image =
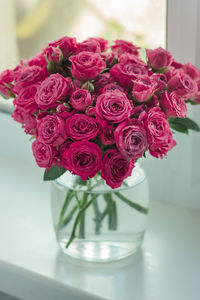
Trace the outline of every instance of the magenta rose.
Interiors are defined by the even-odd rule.
[[[101,55],[102,58],[105,62],[107,66],[107,67],[111,67],[118,62],[118,58],[117,58],[115,53],[113,52],[102,52]]]
[[[47,76],[46,69],[35,65],[32,65],[34,66],[20,68],[15,78],[15,82],[14,87],[13,89],[14,93],[18,94],[22,88],[26,87],[37,82],[40,82],[44,80]]]
[[[13,102],[15,106],[21,107],[25,110],[30,113],[34,113],[38,111],[38,106],[35,100],[35,96],[38,88],[40,85],[39,83],[36,83],[21,89],[19,92],[18,96],[15,98]]]
[[[44,53],[39,53],[27,61],[28,66],[38,66],[42,68],[46,68],[47,64],[47,63],[43,54]]]
[[[82,42],[83,43],[78,43],[77,46],[76,53],[82,52],[85,51],[97,53],[100,53],[101,52],[101,48],[99,42],[97,40],[93,39],[88,39]]]
[[[146,52],[148,63],[153,69],[158,69],[170,66],[171,65],[173,61],[173,57],[172,57],[171,53],[161,47],[160,47],[153,50],[149,49],[146,49]]]
[[[119,150],[123,156],[124,157],[129,160],[136,159],[143,156],[144,153],[148,146],[146,130],[139,124],[133,124],[136,122],[129,120],[127,120],[119,124],[114,133],[116,144]]]
[[[183,97],[184,100],[194,96],[197,92],[198,88],[196,82],[188,75],[182,70],[177,70],[170,79],[168,83],[168,90],[169,92],[174,91],[178,92],[176,93]]]
[[[73,174],[78,175],[80,176],[82,180],[86,180],[95,176],[102,168],[102,154],[101,150],[97,144],[86,141],[79,142],[79,141],[71,144],[69,149],[66,154],[66,159],[68,163],[68,170]]]
[[[69,104],[67,103],[63,103],[59,104],[56,108],[56,111],[58,116],[63,118],[65,119],[71,116],[76,112],[75,110],[71,110],[71,108]]]
[[[22,128],[26,129],[24,130],[26,134],[34,135],[36,132],[37,123],[36,119],[34,115],[32,115],[26,111],[21,107],[16,107],[13,112],[12,114],[12,118],[17,122],[21,124],[22,124]]]
[[[60,146],[58,156],[58,160],[60,161],[60,165],[66,169],[68,170],[69,166],[68,168],[67,153],[70,147],[73,142],[72,140],[68,139],[67,139],[65,143],[64,143]]]
[[[53,146],[57,146],[61,144],[65,141],[67,137],[65,131],[64,125],[65,121],[63,119],[56,115],[48,115],[39,120],[39,121],[37,125],[37,139],[42,142],[46,144],[52,144]]]
[[[155,107],[151,109],[150,109],[147,115],[145,112],[142,117],[141,114],[139,119],[144,123],[145,128],[147,132],[147,136],[149,147],[149,151],[151,155],[162,158],[166,155],[168,151],[172,149],[176,144],[176,143],[173,138],[168,121],[166,116],[161,110],[159,107]]]
[[[97,120],[84,114],[74,114],[74,115],[66,119],[65,127],[67,135],[67,136],[73,140],[79,140],[86,141],[94,139],[98,134],[101,128],[100,124],[97,121]]]
[[[167,91],[165,91],[162,95],[160,101],[160,105],[161,107],[164,111],[167,117],[178,116],[176,117],[182,118],[186,118],[187,114],[187,106],[184,100],[175,92],[167,93]]]
[[[118,90],[113,90],[115,91],[109,91],[104,93],[99,96],[98,96],[95,109],[96,111],[96,115],[98,119],[104,121],[105,125],[108,121],[108,123],[119,123],[133,114],[134,110],[134,108],[126,96],[126,94]]]
[[[150,78],[154,80],[154,82],[155,80],[157,84],[156,88],[156,92],[158,92],[158,93],[162,91],[162,89],[163,91],[167,83],[167,78],[165,74],[159,73],[154,73]]]
[[[92,100],[91,95],[87,90],[83,89],[79,89],[72,93],[70,100],[71,105],[75,110],[80,111],[84,111],[88,106],[92,105]]]
[[[62,56],[62,50],[61,52],[60,48],[56,47],[48,46],[43,50],[43,54],[49,62],[51,61],[55,61],[53,62],[58,63],[60,60]]]
[[[63,100],[67,97],[66,96],[70,94],[72,90],[71,83],[71,78],[65,78],[61,75],[57,73],[56,74],[52,74],[43,81],[38,89],[37,93],[35,98],[36,102],[40,108],[45,110],[47,109],[56,107],[58,104],[58,102]]]
[[[48,46],[57,47],[61,50],[64,57],[68,57],[70,55],[74,53],[77,47],[76,38],[72,38],[66,36],[59,39],[48,44]]]
[[[8,98],[10,97],[9,92],[10,91],[12,90],[13,73],[13,71],[8,69],[3,71],[0,74],[0,92],[4,97]]]
[[[103,158],[103,168],[101,174],[101,176],[112,189],[120,187],[124,180],[126,178],[131,175],[132,171],[134,167],[134,161],[128,162],[117,149],[112,149],[107,151]]]
[[[106,68],[106,64],[105,63],[101,58],[101,57],[99,53],[88,52],[84,51],[77,54],[78,55],[71,56],[69,60],[72,62],[71,72],[74,77],[79,80],[82,81],[90,80],[95,78],[102,70]]]
[[[118,55],[120,55],[126,52],[127,53],[134,54],[132,55],[138,56],[138,49],[140,49],[141,48],[137,47],[133,44],[127,41],[121,40],[115,40],[114,43],[115,44],[111,46],[112,51]]]
[[[35,116],[26,112],[25,112],[23,120],[22,128],[26,129],[24,130],[26,134],[35,135],[36,133],[37,122]]]
[[[148,100],[153,94],[154,93],[157,86],[157,82],[145,75],[145,76],[142,77],[135,80],[132,92],[135,97],[136,98],[138,102],[143,102]]]
[[[114,132],[115,128],[113,127],[115,126],[109,125],[105,127],[104,127],[100,133],[100,139],[102,143],[102,144],[107,145],[111,145],[115,143]]]
[[[112,76],[113,76],[117,83],[126,88],[127,88],[131,89],[133,86],[133,80],[134,80],[144,75],[148,75],[148,70],[145,65],[136,63],[134,63],[127,61],[129,62],[123,63],[119,63],[114,65],[110,70],[111,77]]]
[[[39,167],[46,168],[48,169],[52,167],[53,164],[55,159],[54,158],[56,154],[56,149],[50,145],[48,145],[36,139],[32,144],[32,149],[35,160]]]
[[[183,68],[184,72],[190,76],[193,80],[198,79],[200,76],[200,69],[199,69],[192,64],[188,62],[185,64],[184,64],[182,68]]]
[[[107,92],[111,91],[118,90],[122,92],[124,92],[124,89],[120,86],[113,83],[111,83],[104,86],[104,87],[100,89],[98,95],[99,93],[99,95],[104,93]]]
[[[101,52],[106,51],[108,47],[108,41],[102,38],[98,37],[93,37],[86,39],[89,41],[95,41],[99,43],[100,48]]]
[[[102,73],[104,74],[100,74],[95,78],[94,85],[94,89],[96,94],[98,94],[100,89],[101,89],[105,86],[109,84],[114,82],[114,80],[110,75],[109,73]]]

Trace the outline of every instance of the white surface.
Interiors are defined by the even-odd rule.
[[[63,256],[58,249],[51,222],[49,194],[49,185],[42,182],[40,177],[41,173],[39,169],[33,165],[23,164],[19,161],[9,159],[1,156],[0,163],[0,180],[1,184],[0,195],[0,290],[25,300],[51,300],[60,299],[79,300],[99,299],[130,300],[134,299],[139,300],[196,300],[199,295],[200,261],[200,241],[199,237],[200,223],[200,213],[187,209],[160,202],[152,202],[151,207],[149,226],[142,251],[134,256],[120,262],[104,265],[96,265],[77,261]]]

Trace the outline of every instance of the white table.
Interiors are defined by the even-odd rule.
[[[200,296],[200,213],[191,210],[165,203],[151,201],[149,225],[142,250],[133,256],[119,262],[99,265],[81,262],[64,256],[59,252],[52,227],[49,196],[49,183],[42,183],[42,172],[36,165],[13,160],[9,157],[0,155],[0,290],[11,295],[26,300],[88,300],[92,299],[137,300],[197,300]]]

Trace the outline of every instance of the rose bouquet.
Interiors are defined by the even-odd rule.
[[[64,37],[56,41],[49,43],[47,47],[31,59],[22,61],[15,69],[3,71],[0,75],[0,92],[4,98],[13,97],[14,112],[12,116],[15,121],[21,123],[26,133],[32,136],[34,140],[32,144],[32,151],[38,166],[45,169],[44,180],[54,180],[67,171],[79,176],[79,183],[83,185],[89,182],[88,192],[93,189],[90,178],[100,176],[113,189],[119,188],[127,177],[130,176],[137,160],[142,157],[146,157],[147,152],[157,158],[163,158],[176,144],[173,135],[175,131],[187,133],[189,129],[199,131],[198,125],[187,117],[187,103],[194,105],[200,103],[200,70],[190,63],[182,64],[175,61],[169,52],[161,48],[146,51],[146,61],[141,59],[139,53],[140,49],[131,43],[123,40],[116,40],[113,45],[109,46],[108,41],[102,38],[90,38],[78,44],[75,38]],[[71,220],[73,215],[77,212],[72,232],[67,244],[67,248],[76,235],[77,226],[80,226],[80,237],[84,237],[84,212],[93,203],[96,214],[96,232],[99,233],[102,221],[105,216],[109,216],[109,229],[116,229],[116,203],[108,193],[104,195],[107,206],[105,212],[99,212],[97,200],[98,195],[88,195],[79,200],[78,192],[69,190],[61,210],[58,227],[66,226]],[[146,214],[147,209],[125,197],[122,193],[116,190],[117,197],[141,213]],[[66,217],[67,209],[74,196],[77,200],[77,204]]]

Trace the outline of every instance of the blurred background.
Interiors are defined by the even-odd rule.
[[[124,1],[114,0],[8,0],[6,1],[0,0],[0,22],[1,42],[0,69],[12,67],[22,58],[28,58],[37,53],[51,41],[66,35],[75,36],[79,42],[91,36],[100,36],[112,41],[116,39],[125,39],[134,43],[142,47],[155,47],[160,46],[165,47],[166,37],[166,0],[128,0]]]

